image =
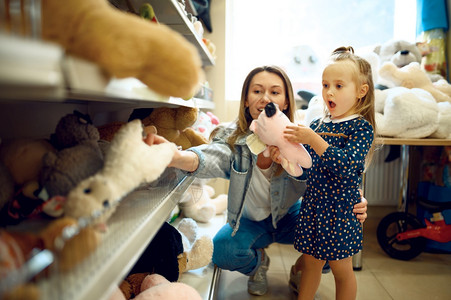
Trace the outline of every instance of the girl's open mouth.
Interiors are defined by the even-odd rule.
[[[329,105],[330,108],[334,108],[336,105],[334,102],[330,101],[328,101]]]

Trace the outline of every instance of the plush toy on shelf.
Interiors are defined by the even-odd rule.
[[[0,146],[0,175],[2,184],[0,218],[0,226],[14,225],[20,223],[25,219],[33,217],[37,215],[41,212],[40,208],[45,202],[36,195],[39,188],[39,178],[43,165],[43,157],[49,153],[53,153],[57,150],[45,139],[39,139],[19,138],[11,140],[4,140]]]
[[[123,289],[126,287],[121,286],[121,289],[115,289],[112,295],[107,299],[112,300],[126,300],[130,299],[143,300],[179,300],[183,299],[188,300],[201,300],[202,298],[199,293],[192,287],[184,283],[178,282],[171,282],[161,275],[157,274],[147,274],[136,274],[133,279],[134,281],[131,283],[129,288],[136,290],[133,294],[129,293],[125,294]],[[135,295],[132,299],[131,295]]]
[[[302,175],[303,173],[302,167],[306,168],[310,168],[312,164],[311,156],[301,144],[292,143],[286,140],[283,135],[283,132],[288,125],[294,125],[283,112],[281,112],[277,105],[271,102],[265,106],[264,112],[263,110],[257,119],[252,121],[250,128],[263,143],[260,147],[255,147],[255,137],[251,136],[251,138],[247,140],[248,144],[254,144],[250,148],[256,154],[263,152],[264,156],[269,156],[269,146],[273,145],[279,147],[280,153],[281,165],[289,174],[296,177]],[[249,140],[253,138],[253,141]]]
[[[391,62],[385,62],[379,70],[379,73],[381,77],[391,82],[396,86],[402,86],[410,89],[415,88],[423,89],[431,93],[437,102],[445,102],[443,101],[451,102],[451,95],[445,93],[450,91],[449,84],[444,84],[440,80],[440,84],[433,84],[427,74],[421,68],[419,63],[413,62],[401,68],[399,68]]]
[[[92,123],[89,116],[76,111],[71,114],[68,114],[61,118],[56,127],[50,139],[53,146],[59,151],[47,153],[43,158],[43,166],[41,171],[39,180],[40,188],[39,196],[46,202],[42,210],[50,216],[58,217],[63,214],[62,205],[61,201],[75,186],[83,180],[93,175],[103,167],[103,155],[99,143],[99,133],[96,127]]]
[[[209,264],[211,261],[213,250],[213,244],[212,240],[209,236],[205,235],[200,236],[197,224],[195,221],[189,218],[183,218],[176,227],[173,226],[168,223],[164,223],[143,253],[132,269],[129,274],[120,285],[121,294],[127,299],[132,299],[138,295],[141,291],[140,287],[145,277],[150,274],[159,274],[171,282],[175,282],[179,280],[181,274],[185,272],[203,267]]]
[[[199,222],[206,223],[210,221],[214,216],[222,213],[226,210],[228,197],[226,194],[221,194],[213,198],[215,194],[214,188],[208,185],[202,179],[195,179],[183,196],[179,203],[179,207],[184,217],[191,218]]]
[[[154,23],[135,15],[121,11],[115,8],[106,0],[66,0],[62,6],[60,0],[47,0],[42,2],[42,35],[44,39],[58,43],[70,54],[94,62],[113,77],[120,78],[133,77],[139,79],[151,89],[159,94],[184,98],[190,98],[194,95],[203,79],[202,63],[196,48],[181,35],[164,25]]]
[[[154,146],[152,141],[153,135],[149,135],[143,140],[143,128],[140,120],[133,120],[120,128],[114,137],[105,155],[103,168],[98,172],[82,181],[74,188],[70,191],[64,204],[64,211],[65,215],[77,218],[85,217],[90,218],[106,210],[104,214],[95,221],[96,224],[104,224],[107,219],[111,216],[120,199],[144,183],[149,183],[157,179],[162,173],[170,162],[177,148],[174,143],[165,143]]]
[[[148,116],[142,119],[142,123],[146,126],[155,126],[158,135],[162,136],[168,140],[185,149],[207,143],[209,141],[201,134],[190,127],[196,122],[198,115],[198,109],[196,108],[182,106],[177,108],[164,107],[154,108]]]

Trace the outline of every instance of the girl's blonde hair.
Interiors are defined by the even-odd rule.
[[[346,47],[340,47],[334,50],[330,58],[330,62],[345,61],[351,61],[355,66],[356,73],[354,71],[353,77],[358,89],[363,84],[368,84],[368,91],[363,97],[358,100],[355,106],[355,112],[363,116],[373,127],[373,142],[367,156],[366,163],[366,167],[368,167],[373,157],[375,149],[375,144],[374,140],[376,136],[375,107],[375,98],[374,85],[371,66],[368,61],[354,54],[354,49],[350,46]]]

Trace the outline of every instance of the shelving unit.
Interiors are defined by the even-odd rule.
[[[68,273],[58,274],[40,282],[40,288],[42,292],[42,299],[106,299],[118,285],[132,267],[160,227],[168,218],[171,212],[193,180],[191,177],[173,178],[177,175],[173,172],[168,172],[155,184],[135,191],[123,199],[113,215],[109,220],[107,232],[102,238],[101,244],[90,256]]]
[[[96,115],[108,114],[112,119],[120,112],[127,112],[135,108],[167,106],[171,107],[184,106],[197,107],[201,109],[214,109],[214,102],[196,98],[188,100],[158,95],[139,81],[133,78],[120,79],[108,78],[95,64],[66,55],[60,47],[39,40],[13,37],[0,32],[0,135],[2,139],[29,137],[35,138],[48,137],[61,117],[75,109],[88,114],[95,120]],[[101,242],[95,251],[69,272],[63,273],[56,271],[55,266],[50,265],[50,276],[39,279],[38,283],[41,293],[41,299],[106,299],[132,267],[158,230],[166,220],[194,179],[172,169],[167,169],[157,181],[133,191],[126,197],[120,200],[120,204],[108,221],[108,231],[102,235]],[[165,23],[183,35],[196,46],[202,59],[204,66],[214,66],[214,60],[202,40],[198,37],[193,25],[177,1],[169,0],[151,1],[161,23]],[[26,281],[32,274],[25,276],[14,277],[13,281],[1,279],[10,284]],[[121,9],[129,10],[124,1],[109,1]],[[51,263],[53,256],[46,251],[41,256],[47,264]],[[137,11],[141,4],[149,1],[129,1]],[[29,271],[26,267],[19,271]],[[3,290],[0,284],[0,297]]]

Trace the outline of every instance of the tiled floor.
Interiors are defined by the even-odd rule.
[[[368,218],[364,225],[364,245],[362,257],[362,271],[355,271],[358,287],[357,299],[373,300],[389,299],[402,300],[406,299],[413,300],[438,300],[451,299],[451,254],[438,254],[424,253],[410,261],[402,261],[393,259],[387,256],[379,246],[376,236],[376,229],[380,219],[390,212],[395,211],[395,207],[369,207]],[[269,290],[265,296],[252,296],[247,293],[247,277],[236,272],[222,271],[216,296],[216,300],[277,299],[295,299],[294,294],[288,289],[289,269],[298,257],[298,252],[290,245],[273,244],[266,250],[271,259],[271,264],[268,272]],[[335,299],[334,276],[330,273],[323,275],[318,294],[320,299],[324,300]]]

